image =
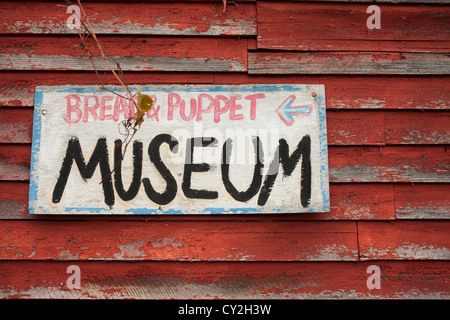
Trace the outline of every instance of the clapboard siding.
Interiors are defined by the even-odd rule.
[[[81,290],[67,290],[66,285],[67,278],[66,269],[75,262],[12,261],[0,263],[0,272],[3,276],[0,286],[0,298],[33,298],[94,299],[176,299],[450,299],[450,292],[448,282],[450,275],[450,261],[376,261],[382,272],[382,284],[379,290],[369,290],[366,286],[367,268],[374,262],[288,262],[239,262],[235,263],[219,262],[133,262],[97,262],[75,261],[82,271]]]
[[[373,183],[362,183],[358,184],[330,184],[330,203],[331,209],[330,213],[298,214],[286,214],[278,215],[268,214],[264,216],[265,219],[276,220],[360,220],[368,219],[387,220],[395,220],[393,185],[388,183],[381,184]],[[0,219],[31,219],[38,220],[39,218],[28,213],[28,181],[0,181]],[[118,217],[114,216],[105,217],[87,216],[82,219],[95,220],[144,220],[148,221],[159,220],[184,220],[183,216],[176,215],[156,216],[127,215]],[[190,215],[188,220],[220,220],[259,220],[260,217],[253,215],[219,215],[212,218],[207,215]],[[403,205],[412,206],[417,202],[423,202],[422,210],[434,210],[442,203],[430,201],[426,206],[426,198],[419,195],[413,200],[407,201],[403,199]],[[60,220],[78,220],[79,216],[64,215],[63,217],[55,216],[46,216],[45,219]],[[440,219],[450,218],[450,214],[442,213]],[[429,184],[430,188],[435,188],[434,184]]]
[[[81,71],[77,72],[65,72],[57,71],[53,72],[39,71],[4,71],[0,80],[0,106],[25,106],[27,107],[34,106],[34,94],[36,85],[57,85],[66,84],[69,78],[72,84],[86,85],[92,85],[99,84],[98,78],[94,73]],[[180,84],[188,82],[194,84],[210,84],[214,82],[214,73],[209,73],[189,72],[181,75],[177,73],[157,72],[142,72],[138,73],[132,72],[125,72],[126,79],[129,83],[138,84]],[[106,84],[118,84],[112,73],[103,73],[102,80]]]
[[[397,219],[446,219],[450,218],[450,186],[447,184],[437,184],[433,185],[425,184],[398,184],[394,186],[395,200],[395,209]]]
[[[383,145],[406,144],[450,144],[450,128],[448,124],[450,120],[450,113],[446,112],[392,111],[388,112],[376,111],[356,111],[328,111],[327,116],[328,145]],[[0,113],[0,143],[32,143],[33,112],[33,108],[1,108]]]
[[[450,183],[450,177],[447,146],[422,146],[418,148],[414,146],[400,146],[368,147],[329,147],[329,156],[330,180],[332,182],[423,182]]]
[[[406,183],[402,184],[378,183],[331,183],[330,188],[330,201],[331,209],[330,213],[315,213],[311,215],[303,214],[265,215],[265,219],[282,220],[291,219],[304,220],[384,220],[405,219],[450,219],[450,201],[448,197],[450,190],[449,184],[414,184]],[[0,219],[39,219],[28,214],[28,181],[1,181],[0,186]],[[119,217],[113,216],[106,218],[113,220],[181,220],[181,216],[136,216],[132,215]],[[260,218],[255,216],[230,215],[226,217],[222,216],[214,217],[214,220],[228,220],[232,219],[245,220],[256,220]],[[190,220],[210,220],[210,216],[189,216]],[[63,220],[78,220],[78,216],[64,215]],[[105,220],[106,217],[84,217],[84,218]],[[48,216],[47,219],[57,220],[62,218]]]
[[[423,221],[419,223],[414,221],[378,222],[368,222],[362,221],[358,223],[358,236],[360,255],[361,260],[392,260],[399,259],[430,260],[450,260],[450,239],[448,232],[450,226],[449,221]]]
[[[257,2],[258,32],[257,47],[263,49],[286,50],[319,51],[397,51],[405,52],[410,51],[436,51],[447,52],[450,44],[450,8],[446,6],[431,6],[423,7],[407,5],[380,5],[381,18],[381,29],[367,30],[366,21],[370,15],[366,13],[368,4],[349,4],[344,6],[340,4],[321,3]]]
[[[419,148],[412,146],[357,146],[329,147],[329,160],[330,182],[419,182],[450,183],[449,163],[447,161],[447,146],[423,146]],[[7,144],[0,144],[0,181],[20,181],[29,179],[31,145]]]
[[[106,42],[111,41],[108,47],[115,48],[121,45],[124,51],[123,42],[129,42],[129,49],[125,55],[115,54],[110,51],[111,55],[120,65],[123,71],[145,71],[190,72],[194,71],[207,72],[241,72],[246,71],[250,74],[344,74],[445,75],[450,73],[449,63],[450,53],[398,53],[384,52],[380,53],[366,52],[294,52],[248,52],[248,64],[247,60],[247,39],[230,39],[212,40],[205,38],[183,41],[169,39],[168,43],[164,43],[162,48],[155,49],[151,47],[143,50],[133,50],[132,41],[117,38]],[[0,53],[0,70],[69,70],[82,71],[89,70],[94,71],[91,61],[72,48],[68,48],[63,44],[74,40],[60,39],[53,47],[63,46],[62,53],[38,53],[42,51],[53,51],[52,47],[48,48],[36,48],[31,44],[20,44],[25,46],[29,45],[33,47],[29,52],[22,52],[22,46],[14,53]],[[93,58],[97,71],[109,71],[108,67],[101,57]],[[40,38],[37,43],[48,42]],[[2,39],[4,43],[12,40]]]
[[[145,260],[168,261],[356,261],[358,257],[356,222],[254,221],[249,222],[233,221],[222,221],[219,226],[216,221],[165,221],[139,222],[68,221],[63,224],[58,221],[10,221],[3,222],[1,227],[3,245],[0,249],[0,260]],[[51,236],[47,235],[51,229]]]
[[[129,83],[138,84],[175,84],[182,83],[205,84],[243,84],[247,83],[256,84],[289,83],[296,84],[324,84],[326,88],[326,109],[405,109],[450,110],[450,91],[448,87],[450,76],[389,76],[357,75],[353,76],[325,75],[295,75],[271,76],[254,75],[250,76],[244,73],[183,73],[145,72],[126,72],[125,74]],[[0,80],[0,106],[34,106],[34,90],[37,85],[58,85],[67,84],[67,78],[76,85],[98,84],[98,79],[94,74],[87,72],[58,72],[4,71]],[[106,84],[118,84],[109,72],[101,76]],[[396,84],[387,86],[386,83]]]
[[[195,37],[177,37],[139,38],[127,36],[99,36],[98,38],[107,51],[120,65],[123,71],[173,71],[184,72],[188,71],[217,72],[247,71],[247,39]],[[87,59],[84,51],[79,48],[79,39],[77,35],[64,35],[51,37],[45,36],[11,36],[0,37],[0,42],[5,48],[0,55],[0,70],[67,70],[94,71],[91,61]],[[88,47],[92,53],[96,69],[100,71],[109,71],[109,68],[100,55],[94,44],[87,41]]]
[[[89,17],[92,27],[96,34],[157,35],[192,36],[256,36],[256,9],[253,3],[239,3],[239,6],[229,5],[224,13],[223,4],[219,2],[213,3],[186,2],[177,4],[161,1],[160,3],[138,2],[127,3],[125,10],[121,2],[89,2],[82,6]],[[46,2],[42,3],[30,2],[19,2],[3,2],[0,11],[0,16],[5,16],[0,25],[0,33],[7,34],[77,34],[77,30],[67,29],[66,22],[69,16],[66,12],[66,7],[60,3]]]
[[[361,52],[249,52],[248,57],[248,74],[255,74],[365,74],[422,75],[446,75],[450,73],[450,53],[444,53],[392,52]]]
[[[28,195],[35,86],[41,85],[99,85],[91,64],[79,47],[77,35],[65,27],[65,5],[59,1],[29,2],[0,1],[0,249],[0,298],[204,299],[217,298],[336,299],[450,299],[449,281],[450,245],[448,234],[450,211],[449,113],[450,107],[450,8],[447,0],[241,1],[224,5],[223,1],[106,1],[82,0],[102,43],[111,55],[117,57],[129,83],[135,85],[200,84],[325,84],[330,177],[330,212],[309,214],[221,215],[32,216],[28,212]],[[381,7],[381,30],[366,30],[367,6],[376,3]],[[73,263],[82,269],[82,290],[68,290],[66,269]],[[366,284],[370,264],[381,268],[381,289],[368,290]],[[105,84],[118,84],[110,72],[101,72]],[[93,50],[98,70],[107,70],[97,52]]]

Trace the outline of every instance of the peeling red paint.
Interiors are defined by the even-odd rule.
[[[258,47],[264,49],[283,50],[334,51],[444,51],[449,45],[448,18],[450,14],[449,9],[444,6],[415,6],[403,4],[392,6],[388,4],[378,4],[382,14],[382,30],[368,30],[365,23],[369,16],[366,12],[367,5],[359,3],[347,3],[343,5],[334,3],[276,2],[258,1],[257,5],[258,19]],[[401,54],[388,55],[396,60]]]
[[[308,297],[317,299],[368,298],[380,297],[394,299],[447,299],[450,295],[447,283],[450,276],[447,261],[428,262],[394,261],[379,261],[378,264],[383,272],[383,284],[380,290],[369,290],[366,286],[366,269],[372,262],[355,263],[294,263],[272,262],[231,264],[218,262],[213,264],[191,263],[175,263],[161,262],[157,263],[139,262],[134,263],[108,262],[79,262],[83,274],[81,290],[69,290],[65,283],[68,275],[64,273],[69,263],[41,262],[25,262],[0,263],[0,270],[5,279],[0,286],[5,298],[48,298],[55,293],[67,298],[140,299],[209,299],[215,298],[248,299],[300,299]]]
[[[103,8],[103,3],[87,3],[82,5],[90,17],[90,21],[97,34],[112,32],[126,34],[140,33],[147,34],[168,34],[172,28],[175,34],[188,35],[194,34],[219,35],[227,32],[236,35],[256,35],[256,9],[254,4],[240,3],[238,8],[234,6],[230,6],[225,14],[220,10],[221,4],[217,3],[179,3],[175,10],[172,3],[128,3],[125,11],[120,3],[108,3],[107,9]],[[53,33],[70,33],[66,26],[67,15],[62,5],[57,11],[52,3],[37,3],[32,6],[23,3],[5,2],[2,7],[0,13],[7,12],[2,15],[4,18],[0,28],[3,33],[32,33],[36,34]],[[102,14],[97,16],[93,14],[101,10]],[[21,21],[17,20],[16,16],[22,16]]]

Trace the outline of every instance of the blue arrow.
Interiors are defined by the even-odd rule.
[[[308,105],[294,106],[292,104],[296,98],[295,95],[290,95],[276,110],[280,118],[287,126],[291,126],[293,124],[294,120],[295,119],[291,116],[301,114],[307,115],[311,114],[312,110],[312,105]]]

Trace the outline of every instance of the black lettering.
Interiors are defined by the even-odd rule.
[[[229,164],[232,147],[232,139],[230,138],[226,140],[223,146],[222,155],[222,162],[221,166],[222,176],[222,180],[226,189],[231,196],[236,200],[242,202],[246,202],[255,196],[258,192],[260,188],[262,180],[262,174],[261,172],[264,165],[263,162],[264,155],[263,154],[262,144],[259,137],[255,137],[251,140],[254,146],[256,162],[254,169],[253,176],[251,183],[249,187],[246,191],[241,192],[237,190],[231,182],[229,176]]]
[[[119,139],[115,141],[114,159],[114,163],[116,163],[116,167],[114,173],[114,185],[117,193],[120,198],[125,201],[129,201],[135,198],[139,190],[141,183],[142,170],[143,150],[143,146],[142,142],[134,141],[133,146],[133,169],[132,180],[130,186],[127,191],[125,191],[122,180],[122,172],[121,167],[123,154],[122,153],[122,141]]]
[[[53,203],[60,203],[72,166],[74,159],[81,177],[85,182],[93,176],[96,167],[99,165],[103,183],[102,184],[105,202],[111,209],[114,204],[114,191],[112,182],[106,138],[102,138],[98,139],[96,146],[87,164],[86,163],[81,148],[80,143],[78,138],[71,138],[68,143],[65,157],[62,164],[57,182],[53,191],[52,198]]]
[[[311,197],[311,161],[310,157],[311,149],[311,140],[309,135],[305,135],[299,143],[290,157],[289,154],[289,146],[284,139],[279,139],[279,145],[275,153],[274,159],[270,166],[259,195],[258,200],[258,205],[261,206],[265,205],[271,192],[279,170],[279,165],[281,162],[284,177],[290,176],[298,163],[302,156],[300,189],[300,199],[303,207],[308,207]]]
[[[150,160],[166,182],[166,190],[162,193],[156,192],[148,178],[143,178],[142,180],[145,191],[150,200],[159,205],[167,205],[175,198],[177,191],[177,183],[170,171],[161,159],[160,151],[160,147],[163,143],[167,143],[169,145],[171,152],[177,152],[178,142],[174,137],[168,134],[159,134],[149,143],[148,152]]]
[[[193,157],[194,147],[215,147],[217,144],[217,139],[210,137],[198,137],[187,139],[186,146],[186,153],[184,171],[182,186],[183,193],[187,198],[204,199],[214,199],[218,198],[218,192],[214,191],[193,189],[191,187],[191,180],[193,172],[205,172],[210,169],[210,165],[206,163],[193,164]]]

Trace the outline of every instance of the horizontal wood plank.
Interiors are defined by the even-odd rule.
[[[383,127],[384,116],[381,112],[359,111],[354,112],[328,112],[327,118],[328,143],[331,145],[380,145],[384,144],[384,132],[378,128]],[[0,143],[31,143],[32,139],[33,117],[33,108],[0,108]],[[438,115],[435,117],[442,122],[446,120]]]
[[[448,87],[450,76],[395,76],[395,85],[385,86],[393,81],[392,76],[357,76],[315,75],[303,76],[299,75],[267,76],[250,76],[244,73],[186,73],[142,72],[126,72],[125,76],[129,84],[176,84],[180,83],[209,84],[213,83],[220,84],[325,84],[326,103],[327,109],[430,109],[445,110],[450,109],[450,91]],[[36,85],[62,85],[66,84],[91,85],[99,84],[99,80],[93,72],[79,72],[23,71],[19,72],[11,71],[2,71],[0,75],[0,106],[34,106],[34,93]],[[111,73],[102,74],[102,81],[106,84],[117,84]]]
[[[346,220],[346,219],[369,220],[376,219],[390,220],[394,218],[391,213],[394,205],[393,198],[393,185],[388,183],[380,184],[371,183],[349,184],[336,184],[332,183],[330,186],[330,203],[331,209],[330,213],[324,216],[330,215],[339,219]],[[316,219],[318,216],[308,215],[304,218],[309,218]]]
[[[397,112],[389,112],[384,113],[385,144],[415,144],[419,143],[426,144],[450,144],[450,112],[423,112],[419,111]]]
[[[116,60],[124,71],[143,71],[216,72],[247,71],[247,39],[194,37],[165,37],[138,39],[134,37],[105,36],[98,38],[108,54]],[[0,38],[4,48],[0,54],[0,70],[65,70],[94,71],[93,66],[85,51],[79,47],[80,41],[77,35],[52,37],[38,36],[29,37],[23,36],[4,36]],[[94,43],[87,41],[86,46],[92,54],[92,59],[98,71],[109,71],[108,67]],[[109,60],[110,65],[116,66],[113,61]]]
[[[256,8],[255,3],[241,3],[237,6],[229,5],[224,13],[223,8],[223,3],[219,2],[200,3],[182,2],[175,4],[161,1],[160,3],[148,2],[136,2],[126,3],[126,10],[121,2],[94,2],[82,3],[95,34],[163,35],[186,36],[231,36],[245,36],[256,35]],[[17,2],[9,1],[1,3],[0,14],[3,18],[0,24],[0,33],[7,34],[77,34],[77,29],[70,30],[67,26],[67,20],[71,15],[66,12],[67,7],[64,3],[44,2]]]
[[[328,151],[329,159],[330,181],[335,183],[342,182],[415,182],[450,183],[450,173],[446,146],[423,146],[419,147],[409,146],[363,146],[347,146],[343,147],[331,146]],[[29,179],[31,145],[0,144],[0,181],[23,181]]]
[[[388,112],[384,111],[361,111],[328,111],[327,116],[327,136],[329,145],[382,145],[405,144],[450,144],[450,129],[448,125],[450,118],[450,112],[425,112],[403,111]],[[0,143],[32,143],[33,112],[33,108],[0,108]]]
[[[433,185],[423,184],[398,184],[394,186],[395,210],[397,219],[450,219],[450,184],[437,184]]]
[[[29,180],[29,176],[31,153],[31,145],[0,145],[0,180],[11,181],[20,181]]]
[[[36,85],[61,85],[70,83],[76,85],[100,85],[100,81],[94,72],[61,72],[31,71],[5,71],[0,73],[0,106],[21,106],[28,107],[34,105],[34,94]],[[125,78],[129,84],[139,85],[158,84],[162,85],[167,84],[183,84],[188,82],[194,84],[209,84],[213,83],[213,73],[188,73],[148,72],[143,71],[139,73],[131,72],[125,72]],[[104,84],[119,84],[111,72],[106,72],[100,75]]]
[[[248,74],[352,74],[368,74],[381,75],[385,74],[398,75],[446,75],[450,74],[450,54],[446,53],[419,53],[403,52],[399,53],[391,52],[248,52]]]
[[[28,212],[29,182],[0,182],[0,215],[1,219],[32,219],[32,216]]]
[[[330,212],[326,213],[300,214],[290,214],[264,215],[264,220],[275,220],[279,221],[290,220],[360,220],[385,219],[383,220],[395,219],[394,206],[393,188],[392,184],[330,184]],[[28,196],[29,184],[26,182],[8,181],[0,181],[0,219],[29,219],[38,220],[40,217],[33,216],[28,213]],[[159,221],[163,220],[172,221],[183,221],[188,220],[193,221],[212,220],[216,221],[229,220],[243,220],[247,221],[260,220],[262,216],[256,215],[214,215],[214,217],[201,215],[171,215],[157,216],[153,215],[97,216],[64,215],[60,216],[45,216],[44,219],[63,220],[93,220],[97,219],[106,220],[134,220]],[[436,205],[431,202],[430,206]],[[428,209],[424,206],[424,210]]]
[[[355,111],[328,111],[326,115],[327,119],[327,137],[329,145],[384,145],[385,141],[383,129],[384,115],[382,111]]]
[[[328,109],[438,109],[445,110],[450,109],[450,92],[448,88],[450,77],[446,76],[418,76],[354,75],[350,76],[330,75],[250,75],[243,73],[216,73],[214,79],[216,84],[270,84],[274,83],[297,84],[325,84],[326,104]]]
[[[33,117],[33,108],[0,108],[0,143],[31,143],[32,139]]]
[[[380,5],[381,19],[381,29],[367,29],[366,22],[371,15],[366,13],[368,4],[351,4],[300,2],[295,3],[270,1],[258,1],[257,6],[257,16],[258,30],[257,47],[264,49],[318,51],[410,51],[436,51],[447,52],[450,44],[450,6]]]
[[[154,221],[67,221],[63,223],[55,221],[4,220],[1,225],[2,243],[0,250],[0,260],[65,260],[69,261],[88,260],[134,260],[171,261],[354,261],[358,258],[356,222],[344,221],[339,222],[289,221],[224,221],[219,224],[214,221],[168,221],[164,222]]]
[[[93,262],[77,261],[76,265],[81,269],[81,289],[68,289],[67,284],[68,277],[67,268],[74,263],[67,262],[16,261],[12,262],[0,262],[0,272],[2,279],[0,286],[0,298],[57,299],[212,299],[380,299],[450,299],[448,283],[450,276],[450,262],[445,261],[377,261],[382,276],[380,289],[368,289],[366,285],[369,262],[354,263],[350,262],[296,262],[286,263],[280,262],[198,263],[176,262]],[[273,309],[272,314],[280,314]]]
[[[409,146],[400,146],[370,147],[329,147],[329,156],[330,180],[332,182],[423,182],[446,183],[450,182],[450,174],[448,158],[448,154],[446,146],[423,146],[419,147]]]
[[[376,222],[360,221],[358,224],[358,234],[360,254],[361,260],[393,260],[397,259],[416,260],[450,260],[450,239],[448,232],[450,225],[450,221],[414,221]]]

